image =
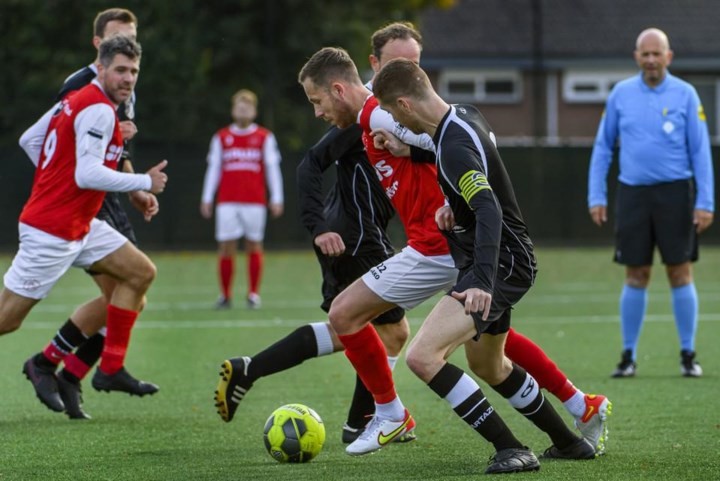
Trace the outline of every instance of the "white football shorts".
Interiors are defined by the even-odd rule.
[[[19,249],[3,279],[6,288],[21,296],[34,299],[42,299],[46,297],[54,285],[70,267],[86,268],[123,246],[129,240],[102,220],[92,219],[90,226],[90,231],[82,240],[70,241],[52,235],[20,222],[18,228],[20,241]]]
[[[217,203],[215,214],[216,218],[216,240],[220,242],[240,239],[244,237],[248,240],[259,242],[263,241],[267,215],[267,207],[259,204],[235,203]]]
[[[458,272],[450,255],[430,256],[424,256],[411,247],[407,246],[401,252],[372,268],[362,276],[363,282],[376,294],[385,301],[393,303],[406,310],[412,309],[439,292],[449,290],[457,281]]]

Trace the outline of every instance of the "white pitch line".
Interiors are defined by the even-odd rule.
[[[522,301],[522,306],[543,305],[593,304],[617,303],[618,298],[616,294],[569,295],[563,294],[557,295],[550,294],[546,295],[533,295]],[[167,302],[150,300],[145,309],[146,312],[176,310],[181,311],[214,310],[213,303],[205,300],[201,301]],[[266,303],[264,307],[270,307],[276,310],[318,309],[321,301],[315,299],[302,301],[292,300],[286,301],[275,299],[271,302]],[[54,302],[50,301],[34,306],[33,313],[70,313],[79,305],[65,302]],[[698,293],[704,305],[720,303],[720,297],[716,300],[713,293],[707,292]],[[655,296],[650,299],[650,303],[661,303],[666,304],[666,297]]]
[[[136,324],[135,329],[222,329],[279,327],[284,328],[296,326],[317,321],[306,319],[226,320],[219,319],[164,321],[156,321],[145,319]],[[604,316],[538,316],[534,317],[520,316],[519,319],[524,326],[531,324],[553,325],[557,324],[561,325],[587,323],[618,323],[618,318],[614,315]],[[28,322],[21,329],[51,329],[59,327],[57,322],[50,322],[41,321],[37,322]],[[672,315],[650,315],[646,317],[646,322],[661,323],[675,322]],[[699,322],[720,322],[720,313],[702,314]],[[411,318],[410,323],[414,325],[420,325],[424,319],[416,318]]]

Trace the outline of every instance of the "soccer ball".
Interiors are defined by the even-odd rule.
[[[308,462],[320,453],[325,439],[325,428],[322,420],[316,412],[307,406],[295,403],[282,406],[275,410],[266,421],[264,429],[264,444],[271,457],[280,462],[301,463]]]

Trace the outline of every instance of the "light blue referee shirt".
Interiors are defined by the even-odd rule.
[[[694,176],[697,188],[695,209],[714,211],[714,181],[712,160],[706,118],[696,90],[688,83],[667,72],[664,80],[656,88],[651,88],[642,80],[642,73],[618,83],[610,93],[595,141],[590,164],[588,206],[607,205],[607,176],[612,160],[614,146],[618,140],[620,145],[619,164],[619,181],[630,186],[643,186],[691,178]]]

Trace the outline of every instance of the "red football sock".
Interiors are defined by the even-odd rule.
[[[555,391],[551,391],[560,401],[564,402],[571,398],[577,391],[577,389],[569,379],[568,379],[562,387]]]
[[[133,325],[138,316],[139,312],[123,309],[110,304],[108,305],[107,326],[107,331],[100,365],[100,369],[107,374],[113,374],[119,371],[123,367]]]
[[[88,365],[81,360],[74,354],[69,354],[64,360],[64,370],[81,380],[85,377],[92,367]]]
[[[364,328],[354,334],[337,336],[345,348],[345,354],[353,365],[358,375],[371,393],[378,404],[384,404],[392,401],[397,397],[391,371],[387,359],[387,352],[375,329],[371,324],[367,324]]]
[[[219,258],[219,263],[218,267],[222,294],[225,299],[231,299],[232,284],[234,273],[234,256],[227,257],[223,256]]]
[[[556,396],[562,401],[568,400],[560,397],[560,393],[566,394],[563,389],[568,381],[567,377],[547,355],[542,349],[531,340],[511,328],[508,333],[505,346],[505,355],[518,365],[522,367],[535,378],[541,387],[547,390]]]
[[[44,357],[51,363],[57,365],[65,358],[67,354],[61,350],[57,348],[53,342],[50,342],[43,351]]]
[[[260,251],[250,252],[248,259],[248,269],[249,293],[259,293],[259,287],[262,273],[263,261],[263,253]]]

